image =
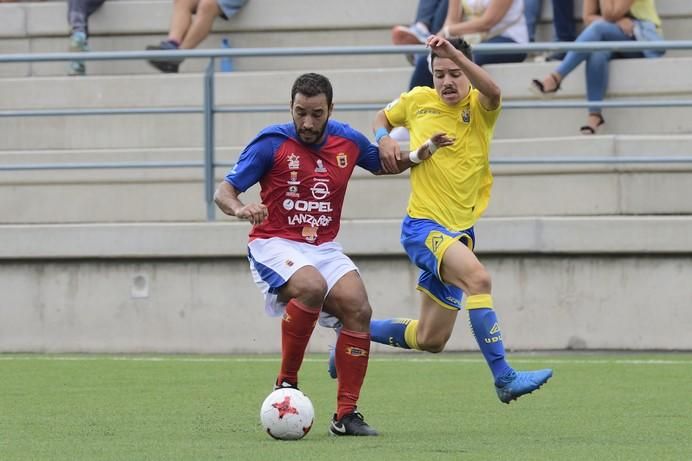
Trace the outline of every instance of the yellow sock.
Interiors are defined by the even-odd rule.
[[[404,337],[407,345],[412,349],[421,350],[417,342],[417,334],[418,320],[411,320],[406,327],[404,334]]]

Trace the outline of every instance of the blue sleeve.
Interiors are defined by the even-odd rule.
[[[359,146],[359,156],[357,161],[357,165],[371,172],[376,173],[382,170],[379,153],[379,149],[377,145],[373,143],[361,133],[355,130],[351,130],[351,139]]]
[[[274,156],[276,150],[283,140],[275,136],[264,136],[261,134],[249,143],[241,153],[236,163],[224,179],[240,192],[244,192],[259,181],[271,168],[273,164]]]

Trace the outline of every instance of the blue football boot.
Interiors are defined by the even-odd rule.
[[[501,402],[508,404],[523,395],[529,394],[538,389],[550,379],[553,373],[552,369],[543,369],[534,371],[516,371],[512,370],[509,374],[498,379],[495,384],[497,394]]]

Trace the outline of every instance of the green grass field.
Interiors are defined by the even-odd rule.
[[[313,400],[317,416],[312,431],[300,442],[281,442],[268,438],[259,425],[259,405],[269,392],[278,367],[277,356],[100,356],[0,355],[0,460],[332,460],[692,460],[692,354],[510,354],[511,364],[520,369],[552,367],[556,374],[544,388],[507,406],[498,402],[486,367],[479,354],[378,354],[372,358],[360,406],[368,421],[383,434],[376,438],[330,438],[326,429],[335,405],[335,383],[326,375],[326,356],[308,355],[301,376],[301,387]]]

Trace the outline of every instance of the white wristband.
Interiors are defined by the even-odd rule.
[[[418,164],[422,162],[418,155],[418,150],[414,150],[414,151],[409,152],[409,160],[414,164]]]
[[[438,146],[430,139],[429,138],[426,142],[428,146],[428,149],[431,155],[432,154],[438,149]]]

